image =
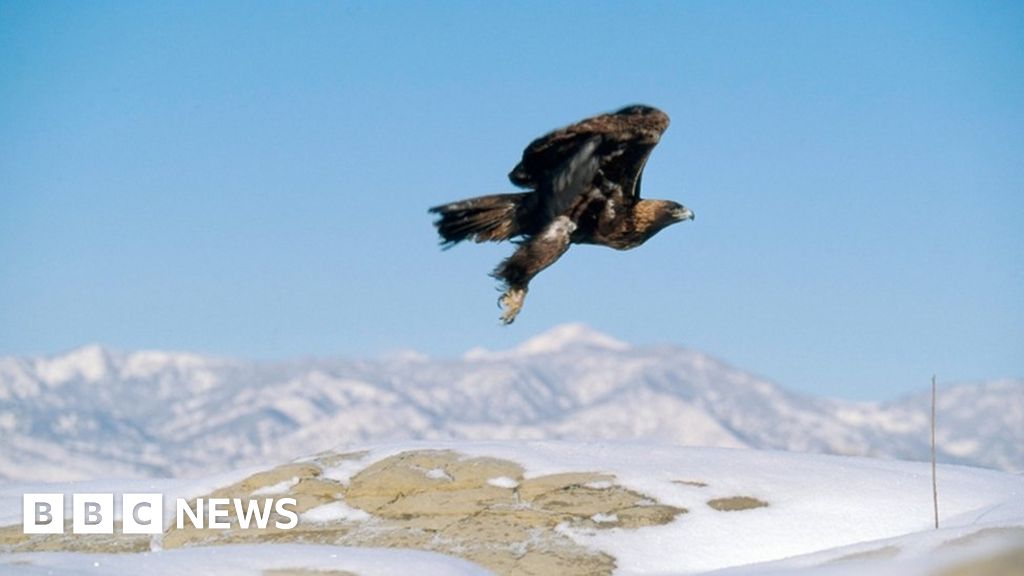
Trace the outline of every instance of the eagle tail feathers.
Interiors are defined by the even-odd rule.
[[[449,247],[465,240],[472,240],[478,243],[488,241],[504,241],[521,234],[519,224],[520,218],[526,209],[530,193],[510,193],[478,197],[433,207],[430,212],[439,215],[438,219],[434,222],[445,246]]]

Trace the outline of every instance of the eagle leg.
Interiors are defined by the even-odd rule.
[[[501,263],[491,275],[503,282],[505,290],[498,304],[504,309],[501,318],[502,323],[507,325],[512,323],[523,306],[529,283],[533,277],[556,261],[569,247],[572,233],[576,230],[576,224],[566,216],[560,216],[553,221],[541,232],[522,244],[512,255]]]

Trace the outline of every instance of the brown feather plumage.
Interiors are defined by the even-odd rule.
[[[666,200],[641,200],[640,179],[648,157],[669,124],[668,115],[655,108],[640,105],[593,117],[555,131],[535,140],[525,149],[521,160],[509,175],[510,182],[531,191],[478,197],[435,207],[429,210],[439,216],[435,224],[446,248],[464,240],[479,242],[522,238],[519,248],[494,271],[493,275],[504,283],[506,290],[501,301],[506,310],[501,320],[511,323],[521,307],[531,278],[554,262],[573,244],[594,244],[624,250],[641,245],[666,226],[693,217],[693,213],[678,203]]]

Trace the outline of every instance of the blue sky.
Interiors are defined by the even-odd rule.
[[[670,3],[186,2],[2,2],[0,13],[0,354],[49,354],[94,341],[123,349],[170,348],[246,357],[373,356],[407,348],[449,357],[475,346],[505,348],[559,323],[579,321],[635,344],[673,343],[700,349],[794,389],[851,398],[887,398],[925,387],[933,371],[944,381],[1024,375],[1024,9],[1020,2],[715,2]],[[511,328],[498,325],[495,283],[486,275],[512,246],[468,245],[441,252],[426,209],[437,203],[512,189],[505,176],[530,140],[560,125],[636,102],[659,106],[674,119],[644,173],[644,195],[674,199],[694,209],[698,219],[666,230],[635,252],[578,246],[535,280],[522,315]]]

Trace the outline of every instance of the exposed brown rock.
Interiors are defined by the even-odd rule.
[[[232,528],[222,530],[171,527],[162,537],[163,548],[236,543],[289,542],[351,546],[409,548],[452,554],[479,564],[499,574],[519,576],[596,576],[612,574],[615,558],[578,545],[556,527],[591,529],[631,529],[668,523],[686,510],[655,503],[651,498],[618,485],[613,476],[586,471],[525,478],[521,464],[493,458],[466,457],[452,451],[424,450],[407,452],[370,463],[345,483],[323,477],[323,468],[366,457],[364,453],[340,454],[324,453],[307,462],[291,464],[264,471],[202,497],[254,499],[294,497],[298,514],[335,501],[369,513],[369,519],[356,520],[339,518],[323,522],[302,522],[291,531],[274,528],[275,514],[266,529],[239,529],[233,510],[229,516]],[[45,550],[138,551],[150,548],[147,537],[103,536],[87,547],[80,536],[27,541],[5,529],[0,530],[0,550]],[[266,572],[267,576],[338,576],[336,572],[281,570]],[[283,483],[290,487],[280,495],[260,492]]]
[[[712,508],[719,511],[740,511],[766,507],[770,504],[754,497],[742,496],[733,496],[735,497],[722,498],[710,500],[707,504]]]

